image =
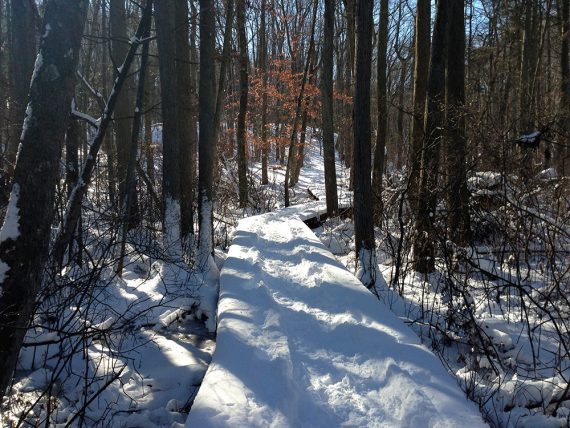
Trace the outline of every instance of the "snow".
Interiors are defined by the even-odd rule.
[[[27,104],[25,115],[26,114],[24,119],[22,131],[20,138],[21,141],[23,141],[26,133],[29,128],[32,117],[33,110],[32,107],[31,102]],[[19,146],[17,159],[18,159],[20,151],[20,146]],[[40,58],[40,53],[38,56],[38,61]],[[38,63],[36,60],[36,67]]]
[[[0,243],[1,243],[9,239],[16,240],[20,236],[19,225],[20,216],[19,213],[18,202],[20,194],[20,186],[18,183],[14,183],[12,189],[7,207],[3,225],[0,231]]]
[[[370,293],[326,248],[290,208],[285,216],[280,212],[247,218],[239,222],[220,277],[217,348],[186,423],[186,427],[323,427],[345,426],[384,427],[402,426],[473,427],[484,426],[481,416],[437,359],[408,327]]]
[[[10,269],[9,265],[8,264],[1,260],[0,261],[0,284],[2,284],[6,278],[7,274]],[[4,293],[2,287],[0,287],[0,297],[2,297],[3,293]]]
[[[533,132],[528,134],[524,134],[519,137],[519,141],[523,142],[524,143],[531,143],[535,141],[537,137],[538,137],[541,135],[541,131],[535,131]]]
[[[180,222],[181,214],[179,201],[169,196],[165,198],[164,225],[164,247],[166,252],[175,259],[180,258],[182,253],[180,234]]]

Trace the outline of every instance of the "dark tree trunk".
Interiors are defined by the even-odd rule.
[[[24,119],[30,87],[30,80],[32,76],[37,51],[36,44],[36,33],[38,13],[35,0],[11,0],[10,5],[9,36],[10,48],[10,56],[9,69],[11,84],[10,88],[9,131],[7,150],[5,157],[7,175],[11,175],[13,169],[20,140],[21,123]]]
[[[562,146],[558,149],[560,152],[558,157],[560,172],[563,175],[570,173],[570,80],[570,54],[569,50],[570,46],[570,0],[560,0],[561,4],[560,10],[561,14],[561,33],[562,39],[560,63],[561,71],[561,93],[560,104],[562,120],[561,121],[561,137]]]
[[[234,14],[234,0],[228,0],[226,8],[226,19],[222,51],[222,57],[217,92],[212,94],[216,96],[216,102],[214,112],[214,132],[213,139],[217,145],[218,141],[219,131],[223,106],[224,94],[225,90],[228,64],[230,59],[233,22]]]
[[[333,94],[333,49],[335,0],[325,0],[322,61],[321,93],[322,103],[322,124],[323,150],[325,174],[325,188],[327,208],[327,213],[329,217],[335,216],[338,211],[338,202],[335,158],[334,135]]]
[[[132,124],[133,104],[128,86],[131,82],[129,81],[118,99],[114,115],[115,144],[116,152],[116,176],[119,189],[119,207],[123,206],[124,200],[129,154],[129,150],[131,138]],[[129,49],[129,38],[127,34],[127,24],[125,6],[125,0],[110,0],[109,19],[110,17],[111,55],[111,59],[115,72],[115,79],[118,74],[118,67],[120,67]],[[136,206],[137,205],[133,205],[133,210]]]
[[[426,117],[425,124],[425,135],[423,145],[422,164],[420,174],[420,185],[416,217],[416,233],[414,241],[414,265],[417,272],[428,273],[433,271],[435,267],[435,237],[434,224],[436,211],[440,148],[442,139],[444,120],[445,64],[446,30],[448,2],[457,0],[438,0],[431,51],[428,85]]]
[[[387,131],[387,59],[388,33],[388,0],[381,0],[380,5],[380,20],[378,37],[377,64],[377,83],[378,111],[377,134],[374,156],[374,165],[372,189],[374,200],[374,219],[376,224],[380,225],[382,221],[383,210],[382,193],[382,177],[384,172],[385,154]]]
[[[163,227],[165,248],[168,253],[175,257],[180,255],[180,158],[178,104],[179,97],[177,83],[176,60],[176,2],[169,2],[157,1],[155,5],[155,19],[157,30],[157,42],[158,48],[161,91],[161,102],[163,123],[162,136],[163,162],[162,172],[163,186],[164,216]]]
[[[0,264],[1,270],[0,287],[3,291],[0,295],[0,395],[4,396],[10,384],[20,348],[32,315],[41,282],[44,263],[48,256],[49,242],[54,213],[55,191],[60,171],[59,165],[75,84],[75,75],[79,58],[79,52],[88,5],[88,0],[47,0],[40,45],[41,61],[31,83],[28,114],[25,119],[9,205],[0,234]]]
[[[373,210],[371,180],[371,115],[370,108],[372,41],[372,24],[373,0],[358,0],[358,13],[357,17],[358,31],[358,37],[356,57],[356,77],[354,97],[353,124],[354,139],[353,144],[353,164],[354,176],[353,187],[354,191],[353,202],[353,207],[355,234],[355,246],[357,263],[363,271],[363,275],[359,275],[365,286],[374,287],[375,277],[373,273],[377,271],[375,264],[375,244],[373,220]]]
[[[430,53],[430,42],[431,0],[417,0],[415,42],[414,76],[413,99],[413,112],[411,136],[411,143],[408,154],[410,172],[409,181],[409,196],[412,206],[417,206],[417,197],[419,190],[419,183],[422,151],[424,136],[424,124]]]
[[[110,204],[116,202],[116,173],[115,169],[116,161],[116,153],[112,136],[112,133],[107,133],[103,143],[103,149],[106,153],[107,161],[108,196]],[[101,68],[101,83],[104,95],[109,94],[109,54],[109,47],[107,43],[101,45],[101,58],[100,62]],[[105,37],[109,36],[107,6],[105,1],[101,1],[102,15],[102,33]]]
[[[454,0],[449,2],[448,21],[449,28],[448,33],[446,89],[447,158],[448,172],[448,191],[449,227],[450,237],[453,242],[461,246],[469,244],[471,240],[471,232],[469,210],[469,194],[467,186],[467,179],[465,121],[465,45],[464,0]]]
[[[129,225],[129,214],[131,210],[131,205],[134,201],[134,197],[136,190],[136,175],[137,153],[139,148],[139,144],[142,125],[146,77],[149,52],[149,43],[147,40],[143,45],[138,76],[137,90],[133,123],[133,127],[131,135],[130,152],[129,161],[127,171],[124,201],[124,205],[121,207],[120,214],[122,221],[120,245],[120,254],[117,269],[117,274],[120,278],[122,275],[126,246],[126,242]],[[146,40],[150,35],[150,26],[143,36]],[[152,8],[152,0],[147,0],[147,8]]]
[[[196,138],[195,114],[192,96],[192,85],[191,54],[189,42],[189,13],[187,0],[176,0],[176,59],[178,123],[178,141],[180,153],[180,187],[181,233],[183,238],[194,231],[193,224],[193,212],[194,176],[193,152]]]
[[[268,103],[267,86],[268,82],[267,71],[268,64],[267,63],[267,43],[266,24],[267,0],[262,0],[261,7],[260,48],[260,71],[262,75],[262,94],[261,117],[261,135],[262,145],[261,149],[262,165],[262,177],[261,184],[265,185],[268,184],[268,168],[269,148],[267,134],[267,107]]]
[[[199,268],[207,269],[207,259],[213,251],[213,226],[212,222],[213,184],[213,174],[216,149],[214,118],[215,112],[215,65],[214,61],[215,49],[215,4],[209,0],[200,0],[200,67],[199,90],[199,173],[198,196],[199,234],[199,251],[198,258]]]
[[[247,165],[246,138],[246,118],[248,102],[248,59],[247,38],[245,26],[245,11],[246,5],[244,0],[239,0],[237,4],[237,26],[239,45],[240,87],[240,97],[237,130],[237,150],[239,193],[239,204],[241,208],[246,207],[248,200]]]

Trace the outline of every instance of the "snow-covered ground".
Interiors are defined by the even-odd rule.
[[[220,279],[217,349],[186,423],[186,427],[331,427],[339,426],[382,427],[408,426],[413,427],[435,426],[439,427],[484,426],[481,416],[474,404],[468,401],[454,379],[444,370],[439,360],[419,342],[418,337],[369,292],[335,258],[298,217],[290,209],[244,219],[238,225]]]
[[[466,426],[483,424],[475,405],[466,400],[450,373],[454,373],[461,386],[482,402],[487,417],[499,427],[566,427],[570,416],[567,375],[570,365],[552,321],[567,334],[568,307],[557,307],[556,319],[549,318],[551,311],[524,306],[516,290],[529,291],[527,299],[540,299],[548,310],[556,303],[540,263],[533,261],[528,279],[511,258],[497,262],[483,246],[473,260],[482,267],[473,273],[446,271],[438,260],[438,274],[422,279],[409,267],[405,248],[399,280],[394,280],[396,245],[409,240],[409,224],[398,225],[394,215],[377,234],[380,270],[393,289],[379,290],[386,307],[354,279],[354,228],[349,220],[332,219],[316,232],[320,242],[299,220],[325,211],[324,170],[317,138],[308,145],[299,182],[291,191],[292,208],[283,209],[284,166],[271,162],[268,185],[260,186],[260,163],[250,163],[251,192],[249,209],[237,209],[232,174],[225,169],[218,193],[216,210],[217,242],[234,242],[223,270],[218,349],[186,426],[339,426],[428,426]],[[89,256],[81,269],[76,266],[57,273],[57,294],[46,290],[20,358],[15,384],[8,401],[11,410],[1,415],[3,424],[165,427],[183,426],[216,344],[200,319],[200,285],[204,282],[184,260],[167,260],[153,249],[161,235],[153,231],[141,246],[133,239],[122,280],[116,276],[109,236],[113,233],[96,223],[85,236]],[[474,321],[484,330],[487,344],[503,361],[488,357],[463,337],[447,332],[456,342],[451,346],[438,339],[449,307],[441,288],[451,280],[467,287],[472,296]],[[349,205],[348,172],[337,160],[337,173],[341,205]],[[486,197],[497,184],[496,175],[483,173],[471,178]],[[419,342],[418,336],[437,349],[441,362]],[[538,217],[544,224],[566,223],[542,213]],[[512,197],[502,218],[512,218],[509,209],[521,201]],[[238,218],[277,210],[281,212],[243,219],[235,229]],[[563,253],[557,263],[562,272],[569,265]],[[387,185],[388,209],[397,205]],[[565,274],[561,272],[559,288],[565,290]],[[491,227],[479,220],[477,232]],[[321,200],[311,202],[307,188]],[[485,269],[497,278],[480,276]],[[217,250],[219,267],[225,257]],[[502,284],[516,279],[516,286]]]

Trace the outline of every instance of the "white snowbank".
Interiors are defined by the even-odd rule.
[[[271,214],[243,219],[237,227],[232,245],[221,273],[217,349],[186,423],[187,427],[331,427],[339,426],[390,427],[402,426],[473,427],[484,426],[479,411],[466,398],[436,357],[420,343],[416,335],[365,289],[351,273],[346,270],[299,219]]]

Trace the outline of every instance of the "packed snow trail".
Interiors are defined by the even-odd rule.
[[[217,348],[186,423],[186,427],[413,427],[474,427],[485,426],[474,404],[468,401],[453,379],[444,369],[439,361],[407,326],[371,295],[333,256],[290,208],[286,213],[278,212],[242,219],[237,227],[227,259],[221,272]]]

